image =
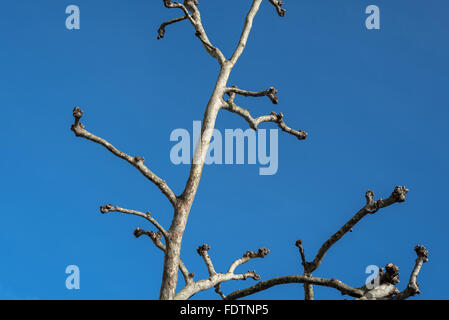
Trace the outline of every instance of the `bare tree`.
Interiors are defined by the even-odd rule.
[[[158,248],[164,252],[164,262],[162,282],[160,292],[160,299],[168,300],[177,299],[188,299],[199,292],[213,288],[224,299],[238,299],[267,289],[273,286],[290,283],[304,283],[305,299],[314,299],[313,285],[335,288],[343,294],[360,299],[404,299],[420,293],[416,279],[424,262],[427,262],[428,251],[422,246],[414,247],[417,254],[416,263],[406,289],[399,291],[395,286],[399,281],[399,267],[389,263],[379,274],[377,280],[378,286],[373,287],[365,285],[358,288],[352,287],[334,278],[329,279],[314,277],[313,273],[321,264],[327,251],[362,219],[369,214],[373,214],[385,207],[404,201],[409,190],[402,186],[396,187],[387,199],[374,200],[374,192],[366,191],[366,204],[344,225],[324,243],[311,262],[306,260],[302,240],[296,242],[302,261],[304,271],[302,275],[290,275],[259,282],[253,286],[224,295],[220,287],[223,282],[234,280],[245,280],[249,278],[259,281],[261,277],[254,271],[237,273],[236,268],[256,258],[263,258],[269,253],[268,249],[262,248],[257,251],[248,251],[239,259],[231,263],[227,271],[222,273],[216,271],[208,252],[210,248],[207,244],[197,248],[198,253],[204,261],[209,273],[209,279],[194,280],[194,274],[190,273],[180,257],[182,241],[191,207],[198,189],[206,156],[218,113],[222,110],[227,110],[242,117],[255,131],[262,122],[275,122],[281,130],[301,140],[306,139],[307,133],[301,130],[294,130],[285,124],[283,113],[273,113],[254,118],[248,110],[238,106],[235,102],[236,96],[257,97],[268,97],[274,105],[278,103],[277,90],[273,87],[257,92],[248,91],[227,84],[231,72],[245,49],[254,19],[263,0],[254,0],[246,17],[241,35],[235,51],[229,60],[209,39],[203,26],[197,0],[185,0],[183,4],[169,0],[162,0],[165,7],[171,9],[180,9],[182,16],[162,23],[158,31],[158,40],[165,36],[167,26],[186,20],[193,26],[196,35],[209,55],[216,59],[220,67],[218,78],[205,110],[203,118],[200,138],[195,149],[189,175],[183,193],[177,196],[166,182],[145,165],[145,161],[142,157],[129,155],[119,150],[110,143],[88,131],[81,122],[83,111],[76,106],[73,111],[74,123],[71,128],[75,135],[92,141],[105,147],[116,156],[123,159],[136,168],[143,175],[160,189],[173,207],[173,217],[170,227],[166,229],[148,212],[141,212],[112,205],[105,205],[100,207],[101,213],[117,212],[139,216],[146,219],[153,224],[157,231],[146,231],[139,228],[133,233],[137,237],[147,235]],[[276,9],[279,16],[284,16],[286,11],[282,8],[283,2],[279,0],[268,0]],[[186,281],[184,287],[177,291],[178,269]]]

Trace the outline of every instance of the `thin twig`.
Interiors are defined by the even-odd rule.
[[[165,34],[165,27],[172,24],[182,21],[188,18],[188,16],[186,15],[184,16],[166,21],[167,22],[162,23],[158,30],[158,34],[157,39],[160,39],[164,38]]]
[[[216,274],[212,261],[208,253],[209,249],[210,251],[210,246],[206,244],[202,244],[204,245],[198,247],[197,250],[198,254],[202,257],[206,265],[210,276],[212,276]]]
[[[266,115],[255,118],[252,117],[248,109],[244,109],[233,102],[233,100],[229,101],[224,101],[222,108],[226,110],[239,115],[245,119],[253,130],[258,130],[259,124],[266,122],[271,122],[276,123],[281,130],[292,135],[296,137],[300,140],[306,139],[308,134],[302,130],[295,130],[291,128],[286,125],[283,119],[284,115],[281,113],[272,112],[270,115]]]
[[[256,92],[249,91],[241,89],[235,86],[230,87],[225,89],[225,93],[229,93],[228,94],[232,93],[248,97],[261,97],[266,96],[270,99],[273,104],[278,104],[278,100],[279,101],[277,96],[278,90],[273,87],[271,87],[265,90]]]

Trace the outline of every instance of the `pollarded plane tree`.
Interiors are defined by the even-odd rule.
[[[255,258],[264,258],[270,251],[263,247],[255,251],[248,251],[239,259],[231,263],[227,271],[223,272],[216,271],[208,252],[210,248],[206,243],[197,249],[207,268],[209,275],[207,279],[196,280],[181,259],[181,245],[191,207],[198,189],[206,156],[218,113],[223,109],[244,118],[252,129],[257,130],[259,125],[265,122],[273,122],[283,131],[301,140],[306,139],[307,133],[301,130],[292,129],[285,123],[283,114],[274,112],[254,118],[249,111],[236,104],[236,96],[255,97],[268,97],[274,105],[278,103],[277,90],[273,87],[255,92],[228,85],[228,77],[245,49],[255,16],[264,0],[253,0],[249,11],[246,17],[241,35],[235,50],[230,58],[226,58],[220,49],[210,41],[203,26],[197,0],[185,0],[183,4],[169,0],[162,0],[166,8],[179,10],[183,16],[162,23],[158,31],[158,39],[164,38],[167,26],[186,20],[193,26],[195,34],[209,55],[218,61],[220,69],[217,81],[204,111],[200,138],[195,149],[189,175],[182,194],[176,195],[169,186],[167,182],[154,173],[145,163],[145,159],[138,156],[132,156],[121,151],[106,140],[88,131],[81,121],[84,112],[78,107],[73,109],[74,123],[71,128],[75,135],[92,141],[103,146],[116,156],[126,161],[137,169],[144,176],[160,189],[173,207],[173,217],[168,229],[164,228],[150,213],[127,209],[114,205],[104,205],[100,207],[101,213],[116,212],[139,216],[149,221],[158,231],[148,231],[138,228],[133,232],[136,237],[147,235],[164,254],[163,274],[159,298],[166,300],[190,298],[199,292],[214,288],[221,298],[229,300],[245,297],[277,285],[292,283],[304,284],[305,299],[314,299],[313,286],[317,285],[334,288],[343,294],[359,299],[405,299],[420,293],[416,279],[424,262],[428,260],[428,251],[422,246],[415,246],[417,259],[406,288],[400,292],[395,285],[399,282],[399,268],[391,263],[381,270],[376,280],[377,286],[352,287],[334,278],[321,278],[313,276],[314,271],[320,266],[328,250],[364,217],[390,205],[405,201],[408,189],[398,185],[387,199],[374,200],[374,192],[366,191],[366,203],[356,214],[322,245],[312,261],[307,261],[301,239],[296,242],[302,260],[303,274],[283,276],[260,282],[260,277],[254,270],[243,273],[236,272],[237,268]],[[251,278],[259,282],[254,285],[228,294],[222,293],[221,284],[231,280],[245,280]],[[267,0],[274,7],[281,18],[286,13],[281,0]],[[178,269],[181,273],[185,282],[184,287],[178,290]]]

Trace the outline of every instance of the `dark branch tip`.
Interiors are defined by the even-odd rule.
[[[164,38],[165,34],[165,30],[164,28],[160,28],[159,30],[158,28],[158,34],[157,39],[159,40],[163,38]]]
[[[137,239],[138,238],[144,234],[151,238],[154,242],[160,241],[161,237],[162,239],[162,234],[160,231],[156,232],[152,231],[146,231],[140,228],[137,228],[136,230],[135,228],[134,235]]]
[[[81,119],[82,115],[83,117],[83,112],[80,108],[76,106],[73,110],[73,117],[77,120]]]
[[[249,250],[248,251],[244,253],[243,257],[246,258],[251,258],[249,259],[256,258],[263,258],[270,253],[270,250],[266,248],[260,248],[259,247],[258,252],[256,252]]]
[[[113,210],[113,205],[109,204],[107,205],[100,206],[100,210],[102,214],[108,213],[109,212],[112,210]]]
[[[423,262],[428,262],[428,250],[422,245],[416,245],[414,249],[416,253],[419,258],[423,259]]]
[[[280,7],[285,3],[283,1],[279,0],[270,0],[270,1],[275,8],[276,8],[277,12],[280,17],[284,17],[286,13],[286,10]]]
[[[206,252],[210,250],[210,246],[206,244],[202,244],[204,245],[198,247],[197,249],[197,253],[201,256]]]
[[[380,271],[381,275],[381,279],[383,283],[388,283],[394,285],[398,284],[400,282],[399,279],[400,275],[399,271],[399,267],[393,264],[394,263],[390,263],[385,266],[385,268],[381,269],[383,271]]]
[[[406,196],[409,191],[405,186],[396,186],[395,189],[392,194],[392,198],[393,196],[397,202],[403,202],[406,200]]]
[[[263,258],[269,254],[270,252],[271,251],[267,248],[259,248],[258,253],[259,256]]]
[[[304,140],[308,137],[308,133],[302,130],[299,130],[299,132],[298,139],[300,140]]]
[[[177,2],[174,2],[173,4],[172,0],[164,0],[164,4],[166,8],[177,8],[181,7],[181,4]]]
[[[145,233],[144,232],[140,227],[139,229],[139,227],[135,229],[133,233],[136,238],[138,238]]]
[[[268,91],[267,95],[272,102],[274,104],[278,104],[279,100],[276,94],[277,94],[278,90],[273,87],[270,87],[268,90]]]
[[[252,271],[248,271],[248,272],[244,274],[244,280],[245,280],[249,277],[257,281],[260,281],[261,279],[260,275],[255,271],[254,270]]]
[[[371,190],[367,190],[365,194],[365,197],[367,201],[367,204],[371,203],[373,201],[374,197],[374,192]]]

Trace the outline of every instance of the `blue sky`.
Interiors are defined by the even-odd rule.
[[[281,20],[265,0],[257,17],[246,51],[232,73],[230,83],[251,90],[261,90],[273,85],[279,89],[280,105],[274,106],[265,98],[238,100],[256,116],[280,110],[289,125],[309,131],[309,139],[301,142],[291,136],[279,133],[279,170],[274,176],[259,176],[257,165],[207,165],[189,220],[181,254],[186,264],[199,278],[207,277],[207,271],[195,248],[207,242],[217,270],[223,271],[247,250],[268,247],[272,254],[242,267],[241,272],[256,269],[263,279],[302,272],[295,240],[303,239],[307,256],[310,260],[324,241],[363,206],[365,189],[373,189],[378,197],[387,198],[396,185],[404,185],[411,189],[406,202],[386,208],[364,220],[330,250],[315,275],[336,278],[356,287],[364,284],[366,266],[396,263],[401,269],[400,289],[404,289],[415,260],[414,245],[423,244],[430,250],[430,262],[424,265],[419,281],[423,293],[418,299],[448,299],[446,271],[448,262],[447,203],[449,112],[447,89],[449,78],[448,1],[386,0],[363,1],[286,0],[287,16]],[[170,161],[170,133],[177,128],[192,130],[192,120],[200,120],[218,72],[217,63],[206,54],[187,22],[168,27],[165,40],[155,40],[159,23],[180,14],[164,8],[161,1],[77,0],[8,0],[0,4],[0,62],[1,148],[0,299],[155,299],[159,293],[163,256],[147,238],[135,239],[132,233],[136,227],[151,229],[151,225],[137,217],[99,214],[98,206],[110,203],[151,213],[168,227],[172,212],[166,198],[137,171],[96,144],[75,137],[69,129],[73,120],[71,113],[75,104],[83,108],[86,127],[130,154],[143,155],[151,168],[167,181],[177,194],[182,192],[189,168],[185,165],[175,166]],[[229,57],[236,44],[250,1],[232,0],[225,4],[204,0],[199,2],[204,24],[211,40]],[[252,296],[256,299],[294,299],[304,297],[301,285],[286,285]],[[81,30],[65,29],[65,8],[74,3],[81,9]],[[381,30],[365,29],[365,8],[372,3],[381,9]],[[81,290],[65,289],[65,267],[74,264],[81,269]],[[222,111],[217,122],[217,129],[248,128],[242,118]],[[317,299],[341,299],[340,294],[331,289],[315,288]],[[224,284],[223,290],[227,292],[253,284],[252,280]],[[218,299],[213,290],[195,296],[201,299]],[[276,128],[272,123],[261,127]]]

